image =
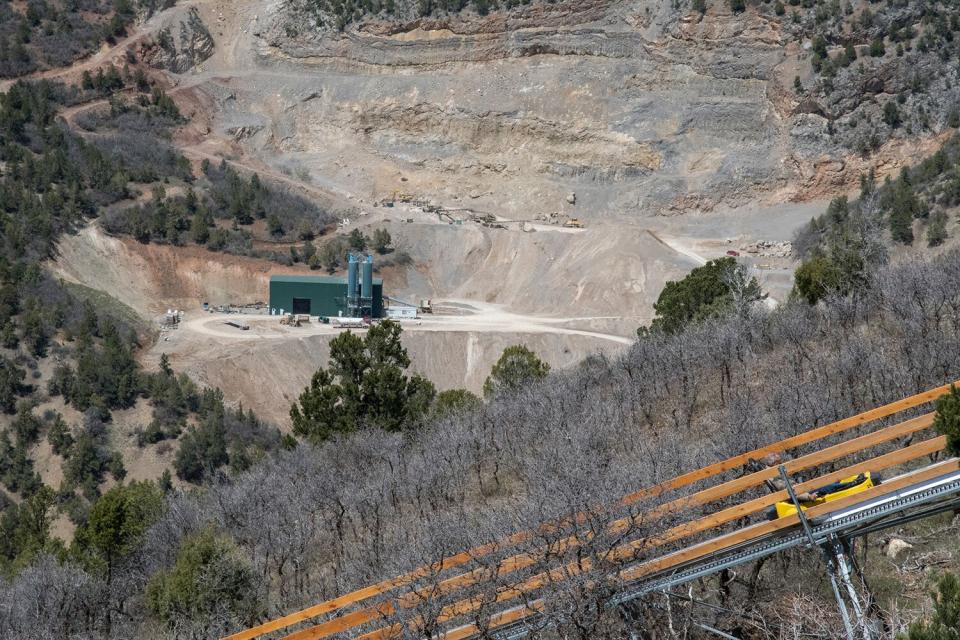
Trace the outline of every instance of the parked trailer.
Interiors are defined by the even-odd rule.
[[[355,328],[365,328],[369,326],[369,322],[363,318],[351,317],[331,317],[330,322],[331,326],[338,329]]]
[[[230,321],[226,321],[224,324],[240,329],[245,331],[250,329],[249,324]]]

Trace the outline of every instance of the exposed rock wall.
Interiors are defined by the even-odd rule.
[[[845,109],[844,92],[858,93],[863,86],[838,87],[835,103],[795,89],[794,76],[809,64],[809,55],[790,20],[776,17],[765,6],[731,14],[726,2],[711,2],[705,16],[682,5],[656,0],[534,0],[530,5],[479,16],[473,11],[416,18],[410,2],[398,3],[397,18],[362,17],[335,27],[332,17],[314,9],[333,4],[291,0],[266,5],[250,3],[245,20],[224,20],[223,66],[204,88],[221,106],[212,127],[288,173],[309,174],[336,192],[353,194],[360,205],[398,190],[410,191],[421,199],[452,206],[469,193],[485,194],[469,202],[473,208],[508,216],[562,211],[583,218],[664,215],[826,197],[856,186],[860,172],[873,165],[890,169],[912,157],[893,157],[910,149],[896,144],[865,155],[852,151],[853,128],[832,121]],[[874,90],[898,89],[902,73],[878,71]],[[564,196],[572,190],[581,195],[575,207],[564,206]],[[220,80],[239,68],[236,80]]]
[[[165,69],[177,73],[184,73],[194,68],[212,55],[215,45],[213,39],[195,7],[190,9],[186,19],[180,21],[176,26],[172,25],[162,30],[156,39],[141,45],[140,57],[152,67]]]

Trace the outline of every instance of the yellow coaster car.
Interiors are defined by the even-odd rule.
[[[805,511],[809,508],[864,491],[881,483],[881,477],[877,474],[868,471],[855,476],[851,476],[809,492],[802,493],[797,495],[801,508]],[[767,510],[767,520],[773,520],[798,513],[793,501],[788,500],[778,502]]]

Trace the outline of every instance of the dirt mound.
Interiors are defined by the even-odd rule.
[[[270,274],[296,271],[265,261],[211,252],[197,246],[175,247],[166,245],[142,244],[131,239],[108,236],[94,224],[73,235],[64,236],[58,246],[58,257],[51,264],[52,270],[66,280],[102,290],[148,318],[169,308],[192,309],[202,302],[217,304],[264,301],[268,299]]]
[[[387,225],[397,244],[417,259],[416,274],[409,277],[407,288],[397,291],[400,296],[424,296],[424,288],[429,289],[429,297],[460,298],[502,304],[517,312],[571,316],[612,316],[649,318],[652,305],[667,279],[680,277],[691,268],[691,261],[655,241],[645,229],[601,226],[571,234],[547,230],[526,233],[510,230],[490,229],[474,225],[413,225],[400,223]]]

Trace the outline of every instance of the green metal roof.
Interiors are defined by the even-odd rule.
[[[311,284],[338,284],[347,285],[347,278],[334,276],[281,275],[271,275],[270,282],[302,283]],[[383,284],[382,278],[373,278],[373,283],[379,285]]]

